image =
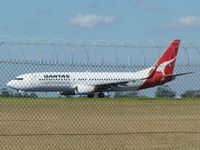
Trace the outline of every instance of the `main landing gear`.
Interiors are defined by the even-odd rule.
[[[101,92],[99,93],[98,94],[99,99],[100,98],[104,98],[105,96],[105,94]],[[90,98],[94,98],[94,94],[88,94],[87,97]]]
[[[94,98],[94,94],[88,94],[87,97],[90,98]]]
[[[100,92],[98,95],[99,98],[104,98],[105,96],[105,94]]]

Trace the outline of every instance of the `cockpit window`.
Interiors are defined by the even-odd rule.
[[[23,80],[23,78],[15,78],[15,80]]]

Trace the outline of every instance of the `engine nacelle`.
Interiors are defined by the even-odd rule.
[[[94,92],[95,87],[91,85],[78,85],[75,90],[75,93],[78,94],[89,94],[93,92]]]

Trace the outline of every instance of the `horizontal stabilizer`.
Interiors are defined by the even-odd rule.
[[[173,77],[185,75],[195,73],[193,72],[185,72],[187,73],[183,73],[171,75],[166,75],[163,77]]]

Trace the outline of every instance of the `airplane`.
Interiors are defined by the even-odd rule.
[[[177,74],[173,74],[174,69],[179,47],[180,43],[180,39],[175,39],[156,62],[154,65],[149,68],[140,71],[134,72],[38,72],[25,74],[17,76],[16,78],[8,82],[7,86],[18,91],[35,92],[59,92],[60,95],[87,95],[87,97],[92,98],[96,93],[101,98],[105,97],[105,92],[116,91],[114,92],[121,91],[129,91],[140,90],[157,86],[162,85],[175,79],[175,77],[185,75],[193,72],[189,72]]]

